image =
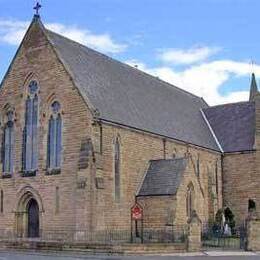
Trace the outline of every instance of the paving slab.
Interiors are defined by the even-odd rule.
[[[203,253],[207,254],[205,255],[212,256],[252,256],[259,255],[255,252],[251,252],[241,251],[207,251]]]

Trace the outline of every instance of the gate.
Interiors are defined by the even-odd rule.
[[[239,228],[232,230],[228,235],[228,232],[224,232],[224,230],[213,225],[214,226],[207,226],[203,228],[202,237],[202,244],[205,249],[209,249],[234,250],[245,250],[246,242],[246,230],[244,226],[240,226]]]

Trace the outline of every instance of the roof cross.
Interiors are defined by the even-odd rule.
[[[35,7],[32,8],[36,11],[36,14],[35,15],[39,16],[39,11],[42,6],[39,2],[37,2]]]

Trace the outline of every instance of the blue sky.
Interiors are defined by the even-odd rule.
[[[76,0],[72,1],[50,0],[42,0],[41,18],[46,27],[118,59],[131,65],[138,65],[138,68],[180,87],[205,98],[211,105],[229,102],[234,102],[247,99],[251,73],[253,69],[257,76],[260,76],[260,36],[258,32],[260,0],[121,0]],[[2,78],[33,15],[34,0],[0,0],[0,78]],[[249,65],[252,59],[256,65]]]

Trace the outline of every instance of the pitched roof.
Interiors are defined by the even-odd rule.
[[[229,152],[248,151],[254,149],[255,133],[255,106],[254,102],[241,102],[235,103],[222,105],[213,107],[209,107],[203,110],[203,111],[217,138],[224,152]]]
[[[98,110],[99,118],[103,120],[127,126],[183,141],[207,148],[220,151],[200,112],[200,108],[206,108],[207,104],[200,98],[138,70],[99,53],[80,44],[45,29],[46,34],[63,63],[70,73],[74,81],[82,96],[91,107]]]
[[[147,196],[170,195],[175,195],[181,183],[182,177],[185,170],[188,162],[188,158],[177,158],[179,159],[158,160],[154,160],[150,161],[150,164],[144,179],[141,187],[137,195],[138,196]]]

